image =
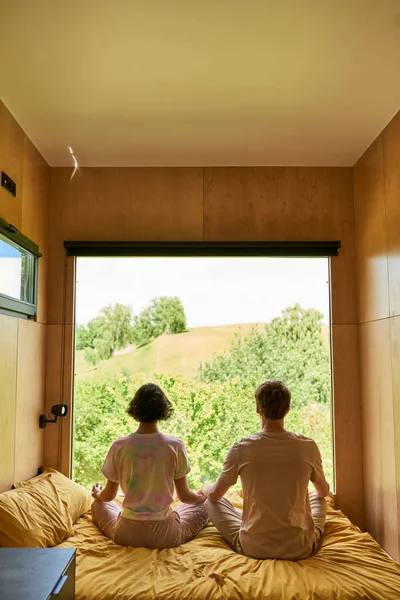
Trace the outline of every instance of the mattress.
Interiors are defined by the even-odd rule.
[[[340,511],[329,505],[325,532],[320,549],[315,556],[296,562],[280,560],[259,560],[235,554],[211,523],[191,542],[174,549],[156,550],[118,546],[103,536],[93,524],[89,513],[80,518],[74,526],[74,535],[63,542],[59,547],[77,547],[77,565],[76,600],[234,600],[238,599],[289,600],[400,600],[400,565],[391,559],[368,533],[363,533]],[[241,507],[241,497],[237,496],[233,500],[236,506]]]

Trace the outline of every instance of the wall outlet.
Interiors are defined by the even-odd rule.
[[[1,186],[4,187],[7,192],[14,197],[16,197],[16,183],[7,175],[3,172],[2,171],[1,178]]]

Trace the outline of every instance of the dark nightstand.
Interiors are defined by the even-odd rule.
[[[0,600],[75,600],[75,558],[76,550],[67,548],[0,548]]]

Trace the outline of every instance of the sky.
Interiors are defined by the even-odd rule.
[[[76,319],[78,324],[85,324],[106,305],[119,303],[131,306],[134,314],[138,314],[154,298],[162,296],[178,296],[184,305],[188,328],[249,323],[264,323],[280,315],[283,309],[296,303],[305,308],[315,308],[323,313],[325,323],[329,323],[329,303],[328,258],[214,258],[77,258]]]
[[[20,299],[21,277],[21,252],[20,252],[10,244],[0,238],[0,293]]]

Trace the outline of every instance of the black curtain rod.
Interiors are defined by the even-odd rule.
[[[266,241],[258,242],[251,241],[247,242],[150,242],[124,241],[96,242],[90,241],[65,241],[64,245],[69,256],[92,257],[200,257],[318,257],[337,256],[341,241],[279,242],[270,242]]]

